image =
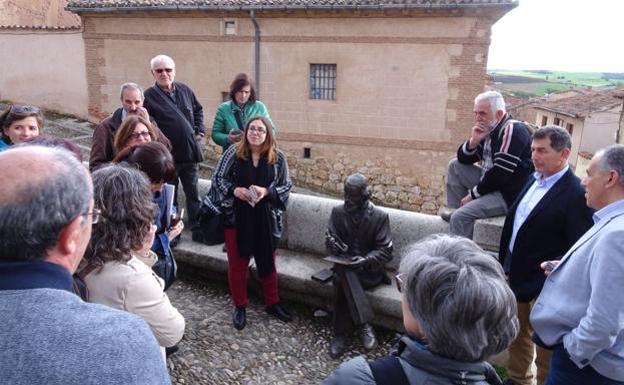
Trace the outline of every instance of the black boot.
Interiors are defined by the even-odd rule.
[[[277,318],[283,322],[288,322],[292,321],[292,317],[291,314],[278,303],[272,305],[265,308],[266,312],[271,315],[272,315]]]
[[[346,349],[346,337],[342,335],[337,335],[332,338],[329,347],[329,353],[331,358],[336,359],[342,356]]]
[[[377,340],[373,328],[369,323],[362,324],[361,333],[361,339],[362,345],[366,351],[371,351],[377,347]]]
[[[233,313],[232,320],[233,318],[233,323],[234,327],[238,330],[242,330],[246,325],[246,309],[243,307],[236,307]]]

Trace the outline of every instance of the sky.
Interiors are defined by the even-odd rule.
[[[519,0],[519,5],[504,16],[493,26],[488,61],[488,69],[537,69],[579,72],[624,72],[624,0]]]

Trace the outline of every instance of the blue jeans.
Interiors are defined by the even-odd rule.
[[[549,374],[545,385],[622,385],[624,382],[613,380],[603,376],[597,372],[589,365],[581,369],[570,359],[562,344],[555,347],[552,355]]]

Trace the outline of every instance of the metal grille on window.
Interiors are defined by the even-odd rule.
[[[309,98],[314,99],[335,100],[336,88],[336,64],[310,64],[310,91]]]

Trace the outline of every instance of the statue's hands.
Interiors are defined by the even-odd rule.
[[[341,251],[338,247],[336,243],[336,240],[329,231],[326,231],[325,236],[325,243],[327,251],[332,255],[340,255]]]
[[[367,263],[367,258],[366,258],[362,256],[354,256],[350,258],[353,267],[365,267]]]

